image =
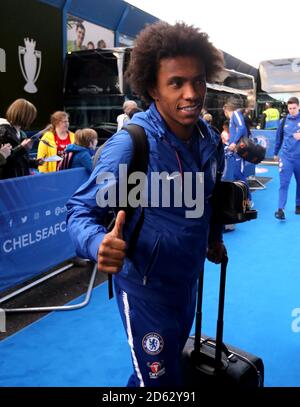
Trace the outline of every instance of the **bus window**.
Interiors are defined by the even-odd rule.
[[[281,116],[286,115],[286,101],[293,96],[300,98],[300,58],[285,58],[281,59],[268,60],[260,62],[259,67],[260,88],[257,94],[257,115],[260,116],[265,107],[265,102],[271,102],[273,106],[280,110]]]
[[[91,127],[96,129],[100,139],[105,139],[116,131],[116,118],[122,111],[122,106],[125,98],[123,86],[124,57],[127,52],[127,48],[116,48],[112,49],[91,50],[68,53],[66,57],[64,81],[64,105],[65,109],[70,115],[70,126],[72,130],[81,127]]]

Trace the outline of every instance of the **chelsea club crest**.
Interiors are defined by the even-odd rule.
[[[142,340],[142,345],[145,352],[151,355],[155,355],[159,354],[162,350],[164,345],[164,342],[162,336],[157,333],[153,332],[152,332],[145,335]]]

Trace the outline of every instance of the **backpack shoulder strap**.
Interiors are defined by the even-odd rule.
[[[143,127],[138,125],[130,124],[122,128],[130,134],[132,140],[133,146],[133,153],[131,162],[129,166],[128,173],[128,177],[134,172],[141,172],[147,175],[149,159],[149,143]],[[128,244],[128,255],[129,257],[133,254],[139,234],[143,224],[144,218],[144,211],[141,207],[141,213],[138,221],[131,235],[130,240]],[[131,207],[128,203],[125,210],[127,219],[130,220],[134,213],[136,208]],[[128,197],[130,192],[134,188],[134,184],[128,184]],[[143,178],[140,185],[142,190],[144,186],[143,183]]]
[[[131,137],[133,145],[133,154],[129,169],[129,175],[133,172],[138,171],[145,173],[147,173],[149,158],[149,145],[148,140],[143,127],[133,124],[129,124],[122,128],[127,131]]]
[[[149,146],[147,137],[144,130],[141,126],[133,124],[126,125],[122,129],[128,132],[131,137],[133,145],[133,154],[129,169],[129,174],[135,171],[140,171],[145,173],[147,172],[149,153]],[[107,141],[100,146],[99,146],[93,158],[93,167],[94,169],[102,152],[107,142]]]
[[[149,159],[149,145],[148,140],[143,127],[133,124],[129,124],[123,127],[122,129],[128,132],[132,140],[133,146],[133,153],[131,161],[129,167],[128,172],[128,176],[134,172],[138,171],[147,174]],[[142,211],[141,215],[133,231],[129,241],[128,246],[127,254],[130,258],[132,251],[133,253],[144,219],[144,212]],[[108,289],[109,299],[113,298],[113,292],[112,275],[108,273]],[[135,209],[127,205],[125,209],[127,221],[133,214]],[[130,184],[127,192],[129,196],[129,194],[134,185]],[[99,152],[96,162],[100,155],[102,150]],[[110,226],[114,226],[114,222]]]

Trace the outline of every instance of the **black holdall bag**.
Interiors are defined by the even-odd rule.
[[[244,160],[254,164],[257,164],[261,162],[265,157],[266,153],[266,149],[262,146],[258,144],[256,144],[253,140],[248,137],[243,136],[237,144],[236,146],[236,150],[237,154],[241,156]]]
[[[182,353],[181,362],[182,380],[185,387],[197,388],[202,390],[223,388],[227,390],[239,389],[242,390],[263,387],[264,383],[264,365],[262,359],[254,355],[232,346],[223,344],[223,324],[226,278],[226,271],[228,259],[226,255],[221,264],[218,313],[216,339],[210,338],[201,334],[202,316],[202,307],[204,270],[199,274],[195,335],[188,338]]]
[[[212,219],[214,223],[229,224],[234,224],[252,220],[257,218],[257,211],[250,207],[251,204],[249,198],[249,189],[245,182],[241,181],[221,181],[216,184],[211,200],[212,206]]]

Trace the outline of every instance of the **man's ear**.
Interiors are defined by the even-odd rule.
[[[157,100],[158,100],[157,92],[155,88],[152,87],[147,89],[148,93],[151,97],[152,99],[156,101]]]

